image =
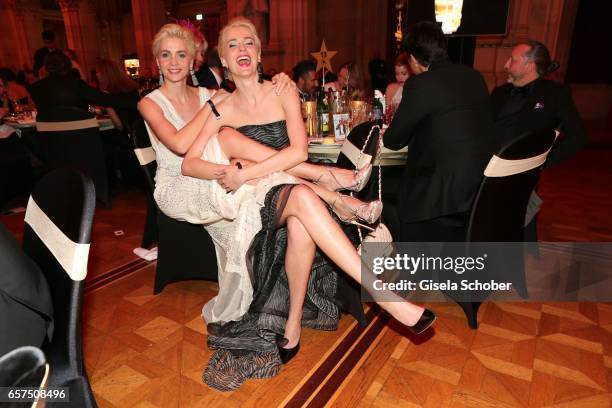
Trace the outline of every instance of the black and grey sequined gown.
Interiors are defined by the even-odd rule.
[[[268,378],[276,375],[280,371],[281,365],[276,344],[276,333],[283,335],[289,308],[289,292],[287,279],[284,267],[284,260],[287,243],[287,227],[277,228],[277,220],[283,209],[293,185],[280,185],[272,188],[266,196],[265,204],[261,209],[262,230],[256,235],[247,255],[252,265],[253,300],[248,312],[238,321],[226,323],[217,335],[208,335],[208,346],[215,350],[204,373],[204,381],[211,387],[225,391],[238,388],[247,378]],[[302,326],[323,330],[336,330],[339,319],[339,309],[335,300],[338,283],[338,271],[323,254],[317,251],[309,280],[303,315]],[[276,149],[284,148],[289,142],[285,120],[267,124],[242,126],[236,130],[261,143]]]

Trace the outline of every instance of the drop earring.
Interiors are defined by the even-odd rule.
[[[230,79],[229,78],[228,70],[224,65],[223,68],[223,78],[226,80]]]
[[[195,74],[194,70],[192,65],[190,68],[190,73],[192,81],[192,85],[195,87],[197,87],[199,86],[199,82],[196,75]]]
[[[164,79],[163,74],[161,69],[158,64],[159,80],[159,85],[162,86],[164,82]]]
[[[258,61],[257,65],[258,81],[259,83],[263,83],[263,69],[261,61]]]

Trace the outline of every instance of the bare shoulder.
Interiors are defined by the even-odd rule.
[[[161,111],[161,109],[157,103],[155,103],[152,99],[147,97],[143,97],[138,103],[137,107],[140,113],[144,115],[148,114],[146,113],[151,113]]]
[[[222,101],[224,100],[232,94],[223,89],[218,89],[220,90],[209,90],[210,93],[211,91],[211,95],[210,99],[211,99],[213,103],[218,104]]]
[[[394,82],[387,85],[386,92],[388,94],[392,94],[396,92],[399,88],[399,84],[396,82]]]
[[[235,104],[236,95],[233,93],[229,93],[224,91],[224,93],[222,94],[218,92],[211,98],[211,101],[219,113],[222,119],[229,119],[236,111]]]

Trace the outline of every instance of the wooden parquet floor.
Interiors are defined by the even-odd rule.
[[[168,286],[162,294],[153,297],[152,288],[155,264],[136,263],[132,273],[108,283],[87,286],[85,298],[84,323],[85,363],[99,407],[224,407],[327,406],[350,407],[606,407],[612,406],[612,303],[485,303],[480,309],[478,330],[469,329],[460,308],[450,302],[429,305],[439,316],[434,330],[422,338],[414,338],[407,331],[372,308],[368,312],[370,323],[366,328],[357,327],[351,317],[343,317],[336,332],[320,332],[304,329],[300,354],[273,379],[247,381],[240,390],[229,393],[216,392],[203,384],[201,377],[210,352],[206,346],[206,328],[200,316],[202,304],[216,294],[216,285],[208,282],[182,282]],[[539,190],[545,202],[539,218],[539,238],[546,241],[612,241],[612,219],[610,211],[612,199],[612,149],[586,149],[569,163],[544,171]],[[135,261],[130,249],[138,245],[144,217],[144,199],[137,192],[130,192],[115,201],[113,212],[97,214],[92,256],[96,271],[107,271]],[[16,231],[20,230],[19,221],[0,218]],[[116,238],[112,232],[121,229],[126,234]]]

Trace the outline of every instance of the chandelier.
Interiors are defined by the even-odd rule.
[[[451,34],[457,31],[461,23],[463,0],[435,0],[435,13],[436,21],[442,24],[442,31],[446,34]]]

